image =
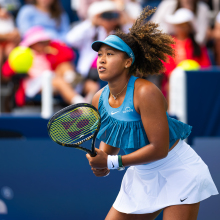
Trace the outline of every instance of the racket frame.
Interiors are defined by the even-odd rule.
[[[67,147],[72,147],[77,149],[82,150],[88,153],[93,157],[96,156],[95,147],[95,141],[99,130],[101,125],[101,118],[99,113],[96,108],[92,105],[87,103],[80,103],[76,104],[70,105],[60,110],[53,115],[48,122],[47,127],[48,133],[51,139],[58,144]],[[97,112],[99,116],[99,120],[97,128],[93,135],[90,136],[74,144],[69,144],[60,142],[57,140],[53,140],[53,139],[50,134],[50,128],[52,123],[55,119],[71,110],[72,110],[80,107],[87,107],[91,108]],[[84,142],[89,140],[92,139],[91,148],[91,150],[88,149],[84,147],[80,146],[80,144],[84,143]]]

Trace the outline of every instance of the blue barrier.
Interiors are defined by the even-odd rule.
[[[192,132],[187,140],[190,145],[193,143],[193,139],[197,137],[220,137],[220,95],[220,88],[219,84],[220,78],[220,67],[213,67],[211,68],[203,69],[199,71],[183,71],[182,69],[176,68],[172,73],[170,77],[169,92],[170,90],[169,99],[169,114],[176,115],[178,119],[192,126]]]
[[[18,117],[7,115],[0,117],[0,132],[7,131],[9,136],[11,131],[11,138],[6,139],[0,138],[0,219],[9,220],[35,220],[62,219],[99,220],[103,219],[113,203],[118,193],[124,172],[112,171],[108,177],[104,178],[98,178],[93,175],[84,152],[75,149],[67,148],[58,145],[50,140],[47,133],[47,122],[49,121],[37,116]],[[218,170],[220,163],[218,159],[220,142],[220,138],[216,138],[215,142],[211,139],[194,139],[193,147],[202,157],[209,167],[218,188],[220,188],[220,174]],[[200,216],[200,220],[207,219],[202,217],[207,215],[214,220],[216,215],[220,215],[219,210],[215,205],[220,203],[220,199],[218,195],[201,203]],[[3,203],[6,207],[5,214],[1,208]],[[162,214],[156,220],[162,220]],[[16,134],[12,140],[15,133],[20,133],[20,138]],[[89,145],[92,143],[88,142],[84,145]],[[99,142],[95,143],[98,147]]]
[[[193,147],[194,149],[208,166],[209,170],[219,192],[220,190],[220,171],[219,173],[220,162],[219,158],[220,152],[220,137],[198,137],[193,139]],[[219,207],[220,201],[220,197],[218,194],[217,196],[213,196],[210,198],[201,202],[198,216],[198,220],[216,220],[220,218],[220,211]]]
[[[220,68],[216,68],[212,67],[211,69],[207,69],[200,71],[187,71],[186,74],[187,83],[186,81],[187,93],[187,123],[193,126],[192,132],[188,139],[189,144],[193,144],[193,139],[197,137],[220,137],[220,88],[219,84],[220,80]]]
[[[68,219],[79,219],[83,220],[92,219],[103,219],[114,201],[120,188],[120,183],[124,172],[112,171],[110,175],[106,178],[98,178],[94,176],[89,165],[84,152],[75,149],[67,148],[60,146],[48,139],[40,138],[36,139],[11,140],[0,139],[0,191],[4,190],[5,187],[10,189],[13,193],[13,197],[9,199],[4,194],[0,194],[0,200],[4,202],[7,207],[7,215],[5,215],[5,219],[15,220],[19,219],[28,220]]]
[[[103,219],[114,201],[120,188],[120,185],[124,172],[112,171],[108,178],[98,178],[94,176],[89,165],[84,152],[75,149],[67,148],[60,146],[49,139],[47,131],[47,124],[48,120],[43,119],[39,116],[21,116],[19,117],[6,115],[0,118],[0,133],[4,135],[6,130],[7,139],[3,138],[0,139],[0,220],[2,215],[5,219],[14,220],[20,219],[24,220],[65,219],[79,219],[83,220],[92,219]],[[6,187],[14,196],[9,199],[3,192]],[[7,208],[7,214],[3,216],[1,209],[1,203],[4,203]],[[88,147],[91,143],[90,141],[83,144]],[[96,147],[100,143],[97,139]],[[17,132],[21,136],[15,135]]]
[[[46,119],[44,119],[38,115],[34,116],[14,116],[10,114],[4,114],[6,115],[1,114],[3,115],[0,118],[0,131],[15,132],[19,133],[22,136],[26,138],[48,138],[47,127],[48,120]]]

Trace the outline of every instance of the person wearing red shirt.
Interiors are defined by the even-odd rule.
[[[29,30],[26,34],[23,40],[20,44],[20,46],[31,47],[34,57],[33,62],[31,68],[28,70],[26,79],[21,80],[20,85],[15,95],[15,101],[18,106],[23,106],[25,103],[25,96],[32,98],[41,91],[42,76],[44,72],[49,70],[53,72],[52,86],[53,86],[55,92],[61,95],[64,100],[67,104],[74,104],[82,102],[87,102],[87,100],[79,94],[73,89],[73,85],[77,76],[77,75],[71,62],[75,59],[75,55],[71,48],[70,48],[63,43],[58,41],[52,41],[42,27],[36,26]],[[2,67],[2,75],[5,80],[9,80],[16,73],[10,66],[7,60]]]
[[[192,11],[188,9],[184,8],[180,8],[172,15],[167,16],[166,19],[167,23],[174,26],[174,31],[173,36],[175,43],[173,46],[175,50],[175,58],[169,57],[168,62],[164,63],[165,68],[164,77],[162,84],[162,91],[166,98],[168,99],[169,82],[169,78],[172,72],[177,66],[180,62],[187,59],[196,61],[200,66],[202,68],[211,66],[211,62],[207,52],[207,48],[204,46],[200,46],[195,40],[194,35],[196,27],[194,21],[194,15]]]

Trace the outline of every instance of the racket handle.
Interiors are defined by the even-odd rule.
[[[96,152],[90,154],[91,157],[95,157],[97,155]]]
[[[90,153],[91,157],[95,157],[97,155],[95,149],[95,144],[96,138],[98,131],[96,131],[93,137],[92,141],[91,154]]]

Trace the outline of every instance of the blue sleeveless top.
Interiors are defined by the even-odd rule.
[[[123,149],[126,155],[130,153],[149,144],[149,140],[148,139],[142,123],[140,114],[137,113],[134,107],[133,100],[134,88],[134,84],[137,78],[137,77],[132,76],[129,80],[125,97],[123,102],[121,106],[117,108],[113,108],[109,105],[108,98],[109,100],[110,91],[108,85],[104,87],[101,95],[99,101],[98,108],[101,118],[101,126],[97,138],[107,144],[111,146]],[[170,116],[166,112],[169,126],[169,138],[170,142],[169,147],[172,147],[176,140],[180,139],[184,139],[188,137],[191,132],[192,127],[177,120],[169,117]]]

